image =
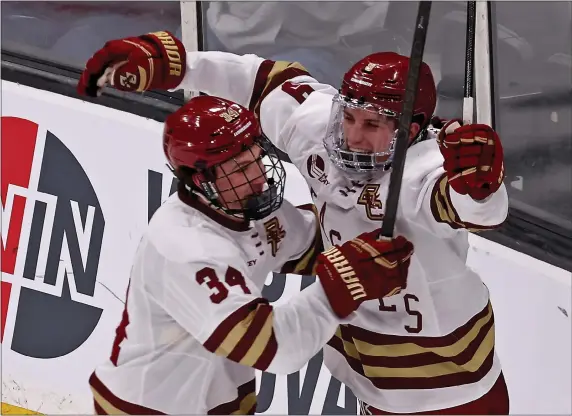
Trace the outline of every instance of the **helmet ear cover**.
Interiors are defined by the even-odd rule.
[[[190,188],[196,190],[205,196],[210,202],[217,200],[219,196],[218,191],[214,183],[216,179],[214,168],[206,168],[199,171],[186,166],[181,166],[174,172],[177,179]]]

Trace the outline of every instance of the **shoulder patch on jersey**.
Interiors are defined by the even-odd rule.
[[[307,171],[310,178],[316,179],[320,182],[325,185],[330,185],[325,171],[325,162],[323,158],[319,155],[315,154],[311,154],[307,159],[306,164]]]

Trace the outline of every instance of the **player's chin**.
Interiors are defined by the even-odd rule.
[[[241,202],[241,206],[244,210],[248,208],[263,194],[260,192],[256,193],[249,193],[249,194],[242,197]]]
[[[240,211],[245,209],[248,198],[247,198],[232,202],[226,205],[229,210],[237,211]]]
[[[246,195],[238,195],[238,198],[236,197],[230,202],[227,203],[227,208],[231,210],[243,210],[247,208],[249,200],[253,197],[249,194],[244,194]]]

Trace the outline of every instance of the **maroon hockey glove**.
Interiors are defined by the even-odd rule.
[[[176,88],[181,82],[185,74],[186,66],[186,56],[185,49],[181,41],[174,37],[170,32],[165,31],[146,34],[141,36],[109,41],[89,59],[78,83],[77,90],[79,94],[94,97],[100,95],[102,88],[108,83],[118,90],[140,92],[155,89],[160,89],[164,90]]]
[[[503,149],[499,136],[491,127],[481,124],[462,125],[462,120],[450,120],[441,130],[438,136],[438,142],[440,150],[444,158],[443,166],[447,174],[449,183],[453,190],[460,194],[471,196],[475,200],[482,200],[498,190],[504,178]]]
[[[401,236],[389,241],[378,241],[379,229],[373,232],[364,233],[340,246],[334,246],[318,256],[317,261],[316,272],[333,309],[340,318],[344,318],[356,310],[362,302],[395,295],[406,287],[407,274],[413,249],[413,244]]]

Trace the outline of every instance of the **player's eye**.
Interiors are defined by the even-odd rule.
[[[230,172],[232,173],[236,173],[245,172],[247,169],[249,165],[247,164],[243,164],[239,165],[237,164],[235,168]]]
[[[239,172],[244,172],[248,170],[252,164],[253,163],[250,163],[246,164],[239,166]]]

